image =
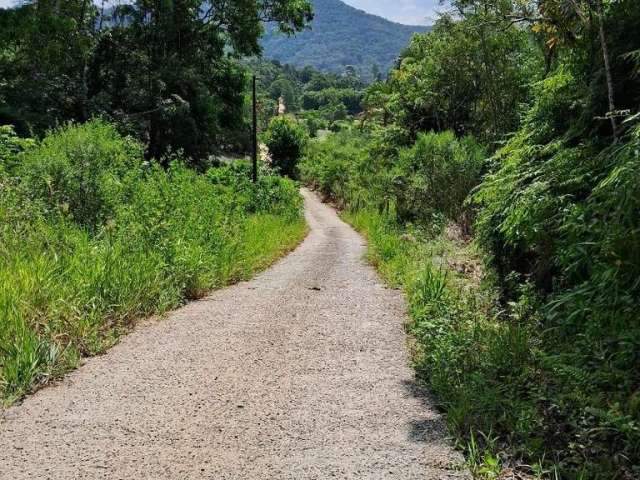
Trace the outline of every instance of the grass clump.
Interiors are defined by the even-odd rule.
[[[302,202],[295,183],[264,172],[258,185],[250,184],[248,168],[242,165],[212,169],[201,175],[173,158],[168,169],[144,161],[141,145],[119,135],[111,125],[96,121],[81,126],[71,125],[53,132],[36,145],[19,145],[15,138],[5,134],[0,180],[0,387],[4,399],[9,402],[77,364],[79,357],[99,353],[112,344],[137,318],[166,311],[213,289],[247,277],[269,264],[300,241],[307,230],[301,215]]]

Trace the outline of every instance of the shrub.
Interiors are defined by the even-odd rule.
[[[585,87],[563,68],[536,86],[536,101],[525,117],[522,128],[494,157],[495,170],[486,179],[474,197],[480,210],[477,228],[480,241],[490,255],[490,264],[497,272],[504,299],[511,302],[522,302],[522,285],[530,284],[539,304],[537,321],[530,335],[540,343],[531,366],[536,369],[535,386],[529,388],[518,399],[531,405],[539,436],[538,445],[532,445],[525,436],[515,437],[516,444],[527,445],[538,457],[555,450],[559,471],[574,479],[581,470],[586,478],[635,478],[640,462],[640,416],[637,393],[640,375],[640,330],[637,307],[640,302],[640,225],[638,219],[638,154],[640,131],[636,128],[614,145],[590,133],[579,120],[584,108],[580,99],[589,95]]]
[[[0,125],[0,175],[13,173],[13,171],[17,164],[17,157],[20,152],[33,146],[33,141],[30,139],[24,139],[17,136],[12,126],[6,125]]]
[[[207,172],[207,176],[212,183],[223,185],[235,193],[235,204],[242,204],[243,209],[250,213],[265,213],[278,215],[284,218],[297,219],[302,208],[302,199],[299,193],[298,184],[275,174],[263,165],[258,177],[258,181],[255,185],[251,180],[251,166],[249,162],[237,161],[230,165],[211,169]]]
[[[295,121],[292,117],[286,116],[279,116],[272,119],[264,136],[264,140],[269,150],[274,167],[282,174],[291,178],[297,176],[297,165],[303,154],[307,141],[307,134],[304,128]]]
[[[487,177],[474,198],[479,208],[477,231],[480,242],[493,254],[492,262],[507,290],[511,289],[507,277],[514,272],[522,278],[531,278],[541,290],[550,291],[555,270],[553,249],[560,234],[560,228],[575,201],[587,196],[593,180],[592,174],[597,168],[594,147],[590,142],[575,142],[573,137],[577,132],[569,130],[568,123],[572,111],[576,110],[581,92],[584,88],[569,74],[561,71],[536,85],[536,102],[525,117],[522,129],[493,157],[494,170]]]
[[[320,139],[310,142],[306,153],[299,167],[301,179],[319,191],[325,198],[329,198],[344,206],[349,202],[356,184],[357,166],[365,153],[353,135],[346,132],[331,135],[325,139]]]
[[[404,146],[407,132],[391,128],[369,133],[359,133],[352,130],[346,130],[311,143],[300,167],[302,178],[327,196],[352,209],[371,208],[381,211],[394,211],[401,222],[415,222],[430,223],[436,216],[469,225],[468,207],[464,204],[470,192],[480,182],[485,156],[484,150],[472,137],[456,138],[452,132],[421,134],[413,146]]]
[[[90,229],[95,229],[114,215],[115,208],[124,201],[129,192],[127,190],[142,173],[143,149],[139,143],[131,139],[121,137],[114,127],[101,121],[95,121],[83,125],[73,126],[59,130],[54,134],[46,136],[38,147],[30,150],[21,156],[15,175],[20,177],[22,185],[31,198],[37,198],[45,202],[50,209],[72,217],[75,222]]]
[[[443,215],[449,219],[459,221],[465,211],[464,202],[471,191],[480,181],[485,155],[484,149],[471,137],[457,139],[452,132],[436,133],[420,134],[412,147],[402,150],[394,170],[394,194],[398,216],[403,221],[430,221],[434,213]]]
[[[112,127],[99,121],[78,126],[70,125],[49,134],[40,144],[17,156],[19,176],[0,183],[0,392],[9,401],[76,364],[79,357],[103,351],[138,317],[176,307],[185,300],[200,297],[209,290],[249,276],[257,269],[263,268],[299,241],[306,230],[301,215],[301,201],[295,183],[264,171],[258,184],[251,184],[246,166],[222,167],[200,175],[175,159],[166,170],[157,164],[143,165],[140,145],[117,134]]]

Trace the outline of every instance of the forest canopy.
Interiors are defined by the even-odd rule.
[[[201,161],[218,150],[241,148],[246,136],[244,112],[245,73],[235,60],[241,56],[260,54],[259,38],[263,32],[263,21],[274,22],[282,32],[289,34],[304,28],[313,16],[310,4],[303,0],[242,1],[238,2],[183,0],[155,2],[142,0],[108,9],[87,0],[40,0],[27,2],[19,8],[0,11],[0,124],[14,124],[19,133],[40,135],[49,128],[71,121],[83,121],[98,116],[118,124],[123,132],[135,135],[148,145],[148,154],[159,158],[169,152],[180,150],[195,161]]]

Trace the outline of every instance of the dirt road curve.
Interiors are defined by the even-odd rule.
[[[416,390],[406,356],[403,322],[403,300],[398,292],[386,289],[363,261],[364,241],[311,193],[304,192],[311,234],[295,252],[255,279],[215,293],[133,333],[105,355],[91,359],[57,386],[46,388],[5,412],[5,419],[0,424],[0,479],[259,479],[455,479],[468,477],[460,469],[460,458],[445,441],[442,423],[429,401]]]

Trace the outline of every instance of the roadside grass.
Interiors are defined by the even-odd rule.
[[[238,263],[240,270],[232,280],[245,280],[251,277],[257,272],[265,269],[294,249],[305,237],[308,232],[308,225],[301,219],[294,223],[274,215],[253,215],[248,218],[245,233],[246,237],[243,255],[244,261]]]
[[[464,451],[470,469],[476,478],[490,479],[498,478],[512,467],[535,476],[537,468],[522,465],[517,458],[508,457],[493,431],[496,425],[515,429],[515,434],[526,434],[535,442],[535,407],[524,399],[516,406],[518,388],[525,388],[531,361],[530,345],[531,337],[527,325],[517,322],[502,322],[496,315],[498,297],[491,284],[478,270],[481,264],[480,257],[473,244],[448,235],[446,229],[434,235],[411,226],[401,227],[393,220],[378,212],[362,210],[343,212],[342,217],[368,239],[367,257],[389,284],[404,291],[409,304],[410,322],[407,326],[413,363],[419,379],[436,397],[459,447]]]
[[[253,214],[242,220],[243,224],[235,227],[235,236],[211,254],[200,245],[177,240],[175,245],[179,256],[171,265],[162,253],[156,250],[133,247],[120,240],[110,239],[93,240],[86,233],[67,226],[42,232],[27,245],[3,245],[0,267],[0,315],[2,374],[0,378],[5,403],[10,403],[52,379],[77,366],[81,357],[101,353],[114,344],[138,319],[154,314],[160,314],[179,306],[188,300],[200,298],[212,290],[249,278],[297,246],[308,230],[303,220],[290,221],[270,214]]]
[[[308,230],[301,213],[302,202],[296,183],[265,173],[258,185],[251,184],[244,166],[224,167],[200,174],[175,161],[168,170],[144,164],[140,149],[118,135],[112,127],[98,121],[81,126],[70,126],[50,134],[42,143],[20,154],[15,168],[0,176],[0,391],[4,404],[9,404],[78,365],[81,357],[99,354],[114,344],[140,318],[165,312],[215,289],[252,276],[298,245]]]

